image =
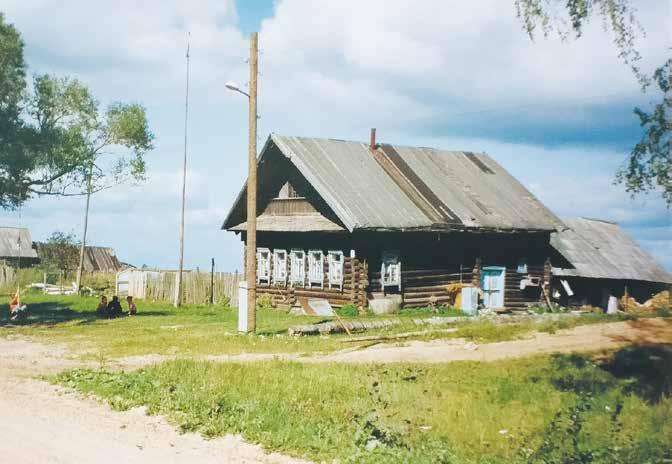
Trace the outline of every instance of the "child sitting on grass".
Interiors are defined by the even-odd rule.
[[[107,308],[108,302],[107,297],[105,295],[101,296],[101,297],[99,305],[97,307],[96,312],[99,317],[106,317],[107,313]]]
[[[18,289],[16,293],[12,298],[9,303],[9,308],[11,316],[11,320],[14,321],[20,318],[22,318],[26,315],[27,307],[26,305],[22,305],[20,299],[20,294]]]
[[[121,305],[119,301],[118,296],[114,295],[112,299],[107,306],[107,318],[113,318],[120,317],[124,315]]]
[[[129,295],[126,299],[128,304],[128,315],[131,316],[135,315],[137,312],[137,308],[134,302],[133,301],[133,297]]]

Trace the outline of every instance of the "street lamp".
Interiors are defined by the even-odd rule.
[[[250,92],[248,93],[240,89],[238,85],[230,81],[225,83],[225,87],[230,90],[245,95],[249,102],[249,121],[247,199],[247,229],[246,258],[247,304],[247,324],[241,326],[241,310],[239,306],[239,330],[254,333],[256,329],[256,253],[257,179],[257,74],[258,52],[258,34],[254,31],[250,37]]]
[[[250,94],[240,89],[240,88],[235,82],[229,81],[225,83],[225,87],[230,90],[236,92],[240,93],[247,97],[248,98],[250,98]]]

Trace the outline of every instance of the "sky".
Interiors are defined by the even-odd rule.
[[[188,33],[191,52],[185,263],[188,268],[207,268],[213,256],[218,270],[231,271],[242,268],[242,247],[238,236],[219,229],[247,174],[247,100],[223,87],[228,80],[245,86],[249,79],[249,32],[259,31],[259,147],[271,133],[367,141],[370,128],[376,126],[379,142],[489,153],[560,217],[590,217],[616,221],[666,268],[672,271],[672,216],[658,193],[631,198],[613,177],[642,133],[632,108],[649,108],[659,95],[642,93],[638,82],[619,58],[611,36],[598,19],[591,22],[580,39],[563,41],[553,36],[529,39],[516,16],[513,0],[445,1],[405,0],[203,0],[195,2],[173,0],[101,1],[3,0],[0,9],[23,36],[29,72],[73,76],[87,85],[104,107],[115,101],[138,102],[146,107],[156,146],[147,157],[148,180],[140,185],[124,185],[92,196],[88,244],[113,247],[121,260],[141,267],[176,268],[178,260],[181,177],[184,134],[185,52]],[[18,212],[0,211],[0,225],[29,227],[34,240],[44,240],[54,231],[82,233],[84,198],[35,198]],[[667,59],[672,42],[672,0],[633,1],[645,33],[635,42],[642,55],[642,70],[650,72]]]

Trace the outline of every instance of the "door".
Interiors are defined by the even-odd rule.
[[[484,306],[487,308],[504,308],[505,267],[491,266],[482,268],[482,288],[484,296]]]

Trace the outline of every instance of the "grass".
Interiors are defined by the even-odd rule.
[[[273,361],[244,364],[176,360],[129,373],[78,370],[59,375],[55,381],[104,398],[112,407],[122,410],[146,404],[148,414],[162,414],[184,431],[196,431],[210,437],[236,432],[270,450],[321,461],[337,459],[342,462],[487,463],[630,463],[661,462],[672,457],[672,387],[669,348],[625,348],[597,362],[591,356],[565,356],[539,357],[485,364],[466,362],[437,365],[358,366],[333,364],[315,365]]]
[[[109,320],[99,319],[94,312],[99,300],[95,298],[72,296],[48,296],[37,293],[25,295],[24,300],[29,305],[29,318],[20,325],[13,326],[7,330],[0,330],[0,335],[16,334],[28,336],[55,343],[64,343],[77,352],[84,352],[97,357],[102,356],[119,357],[152,353],[170,355],[236,354],[246,352],[295,352],[329,350],[340,347],[339,342],[326,340],[319,337],[299,340],[284,334],[290,325],[317,322],[315,317],[291,316],[281,311],[271,310],[260,310],[258,314],[258,336],[237,335],[237,312],[231,308],[220,306],[185,306],[177,310],[167,303],[138,302],[139,312],[137,316]],[[0,308],[0,327],[9,325],[7,306],[3,304]]]
[[[259,309],[257,335],[238,335],[237,330],[237,311],[223,306],[187,306],[177,309],[166,303],[139,302],[139,313],[136,317],[107,320],[98,319],[94,310],[98,302],[96,298],[73,296],[49,296],[38,293],[26,293],[23,298],[29,307],[29,318],[18,325],[10,325],[7,305],[0,305],[0,336],[17,334],[36,338],[42,341],[66,344],[75,352],[94,359],[150,354],[192,356],[212,354],[267,353],[304,353],[329,352],[347,347],[342,341],[349,336],[345,334],[320,337],[291,337],[286,334],[287,328],[294,325],[320,322],[329,318],[290,315],[282,310]],[[551,332],[581,324],[620,320],[631,316],[611,316],[591,314],[580,317],[542,322],[529,321],[512,324],[497,325],[485,320],[473,320],[465,318],[463,323],[454,324],[458,331],[451,333],[431,330],[446,327],[418,326],[409,321],[393,327],[369,331],[365,335],[390,335],[398,333],[425,331],[429,333],[406,339],[427,340],[453,338],[464,338],[481,343],[508,340],[524,337],[535,331]],[[431,309],[403,310],[397,317],[402,320],[435,316]],[[461,313],[453,309],[442,309],[441,316],[455,316]],[[356,319],[382,319],[367,314]],[[352,318],[347,311],[341,316],[345,320]],[[356,347],[357,343],[348,343],[347,348]]]

